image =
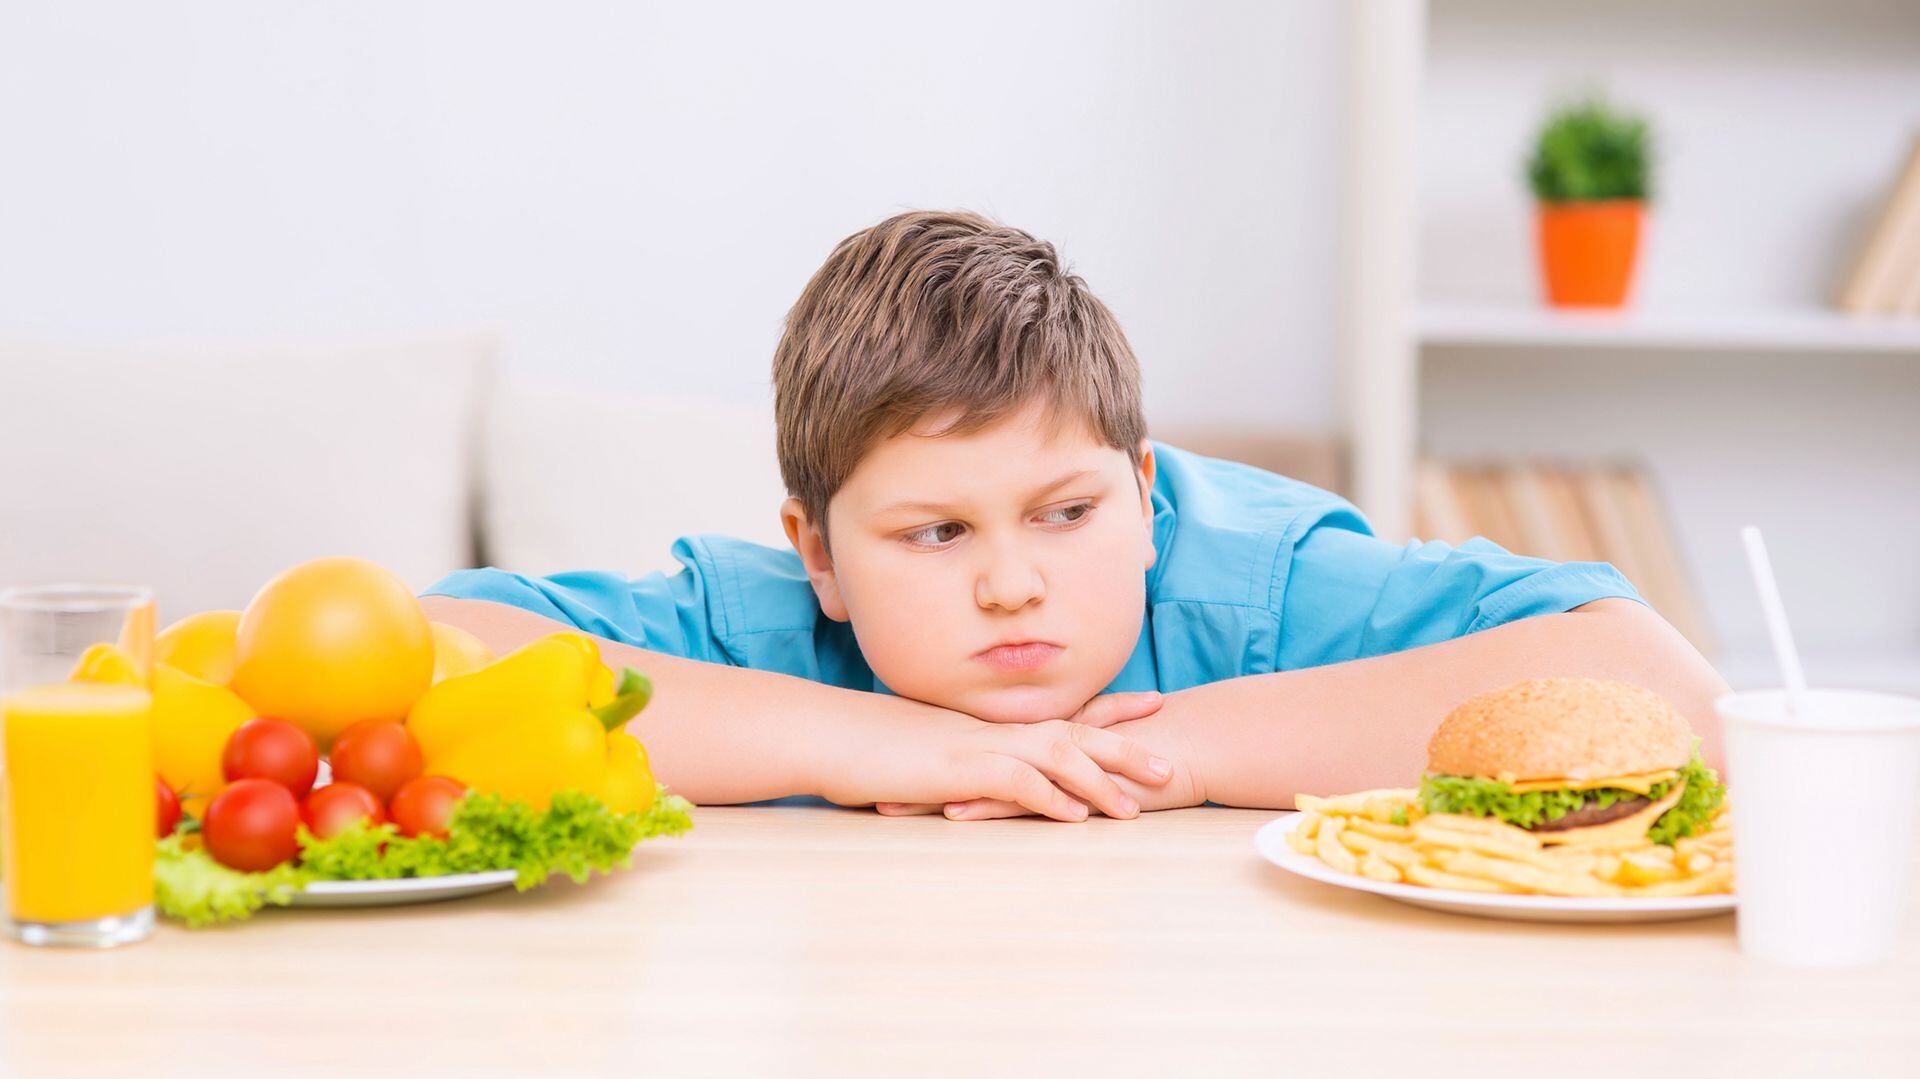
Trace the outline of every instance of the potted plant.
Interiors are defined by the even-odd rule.
[[[1597,97],[1563,106],[1550,115],[1538,135],[1526,172],[1538,205],[1539,250],[1547,298],[1554,306],[1621,307],[1625,302],[1633,276],[1649,188],[1649,129],[1645,119],[1616,111]]]

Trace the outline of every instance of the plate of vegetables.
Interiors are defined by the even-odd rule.
[[[466,793],[453,806],[444,834],[403,835],[392,822],[372,826],[360,819],[322,839],[304,824],[296,825],[297,856],[265,870],[236,869],[216,859],[207,851],[206,833],[177,833],[160,841],[156,867],[156,908],[194,928],[242,919],[269,905],[300,907],[360,907],[429,902],[476,895],[511,887],[523,891],[541,885],[558,872],[579,882],[629,865],[634,847],[648,837],[681,834],[692,826],[688,802],[661,789],[646,813],[616,813],[601,800],[576,791],[557,792],[544,810],[494,794]]]
[[[159,826],[155,871],[155,909],[192,927],[234,921],[268,906],[360,906],[426,902],[514,887],[526,891],[561,873],[579,882],[629,865],[637,843],[691,828],[690,805],[654,781],[643,745],[624,726],[647,705],[653,688],[639,671],[609,669],[591,635],[554,632],[497,659],[472,633],[429,620],[399,578],[364,559],[329,558],[301,564],[274,578],[241,610],[190,615],[155,636],[150,680],[120,645],[101,644],[81,659],[74,680],[151,685]]]

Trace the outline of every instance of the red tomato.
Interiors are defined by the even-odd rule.
[[[455,807],[467,789],[457,781],[445,776],[430,775],[416,778],[406,783],[395,793],[388,806],[390,818],[404,836],[429,835],[444,838]]]
[[[181,819],[182,813],[181,805],[176,793],[166,784],[165,780],[156,775],[156,802],[157,838],[164,838],[172,834]]]
[[[425,764],[417,740],[399,722],[371,719],[357,722],[340,734],[332,745],[329,758],[335,779],[360,784],[383,801],[391,798],[400,787],[422,773]]]
[[[312,787],[318,769],[319,753],[313,737],[302,728],[285,720],[263,717],[250,720],[238,727],[229,738],[222,757],[223,774],[228,781],[250,778],[266,779],[281,784],[297,799],[305,796]]]
[[[353,782],[335,782],[315,790],[306,797],[301,809],[301,816],[309,831],[321,839],[330,838],[363,819],[373,826],[384,823],[386,818],[379,799],[365,787]]]
[[[236,870],[265,871],[294,858],[298,853],[296,831],[299,820],[299,806],[285,786],[267,779],[246,777],[230,784],[208,804],[202,827],[206,848],[216,860]]]

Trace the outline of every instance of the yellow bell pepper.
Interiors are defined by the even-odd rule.
[[[651,695],[650,682],[636,671],[626,668],[617,687],[592,637],[563,631],[541,638],[478,670],[448,678],[431,687],[413,706],[406,723],[421,748],[426,773],[450,776],[473,790],[529,803],[544,810],[555,793],[572,789],[601,799],[617,812],[644,812],[652,806],[656,789],[643,748],[621,726],[644,707]]]

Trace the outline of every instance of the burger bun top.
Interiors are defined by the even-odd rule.
[[[1428,747],[1429,773],[1508,780],[1585,780],[1677,769],[1685,764],[1693,753],[1694,737],[1688,722],[1659,695],[1634,684],[1585,678],[1562,677],[1522,681],[1469,699],[1449,713],[1434,733]]]

